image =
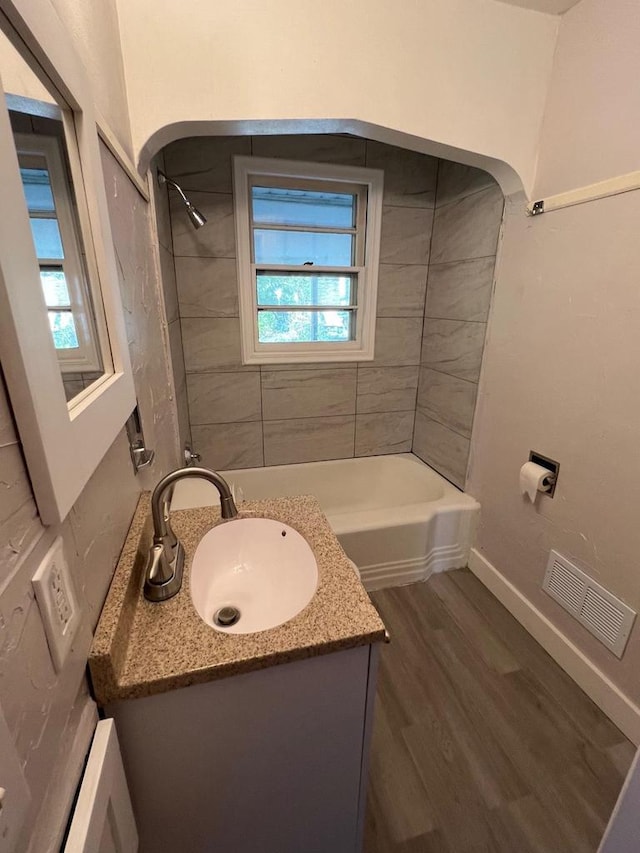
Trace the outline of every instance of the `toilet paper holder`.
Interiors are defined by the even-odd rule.
[[[550,490],[541,493],[551,498],[553,498],[556,487],[560,465],[560,463],[534,451],[530,451],[529,456],[529,461],[533,462],[549,470],[550,472],[548,479],[550,486]]]

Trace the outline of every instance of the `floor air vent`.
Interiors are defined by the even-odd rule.
[[[622,657],[636,615],[634,611],[557,552],[552,550],[550,556],[542,588],[569,612],[618,657]]]

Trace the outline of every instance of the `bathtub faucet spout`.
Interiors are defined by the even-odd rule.
[[[184,467],[171,472],[159,481],[152,494],[151,505],[153,528],[153,544],[150,550],[145,573],[144,596],[150,601],[157,602],[166,600],[176,594],[181,588],[184,562],[184,550],[182,544],[175,536],[170,526],[168,510],[165,506],[165,496],[180,479],[198,477],[212,483],[220,494],[221,518],[228,519],[236,517],[238,513],[229,485],[220,475],[213,471],[198,467]]]

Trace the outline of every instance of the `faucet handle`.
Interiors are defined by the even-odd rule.
[[[191,446],[187,443],[184,448],[184,458],[186,466],[193,466],[197,462],[201,462],[201,455],[198,453],[192,450]]]
[[[172,528],[170,520],[170,514],[171,500],[173,492],[173,488],[167,489],[168,496],[163,497],[162,512],[166,533],[164,537],[164,544],[167,549],[172,550],[176,547],[178,540]]]
[[[167,579],[162,577],[163,571],[163,563],[164,547],[160,544],[154,544],[150,550],[147,566],[146,581],[155,584],[164,583]]]
[[[181,588],[184,563],[184,549],[179,541],[176,546],[173,560],[168,562],[164,544],[155,541],[149,553],[144,584],[144,594],[148,601],[159,602],[167,600],[177,594]]]

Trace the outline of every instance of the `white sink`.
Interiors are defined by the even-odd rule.
[[[211,529],[198,544],[192,563],[190,578],[191,597],[195,608],[201,618],[213,628],[224,633],[241,634],[262,631],[279,626],[296,616],[311,600],[317,587],[318,575],[316,560],[308,543],[297,531],[283,523],[263,518],[244,518],[230,520]],[[220,616],[230,618],[233,614],[223,608],[235,608],[240,614],[234,624],[220,625],[213,617],[221,611]]]

